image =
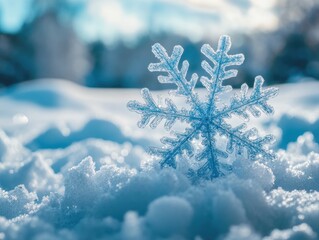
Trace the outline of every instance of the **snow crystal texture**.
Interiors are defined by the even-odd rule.
[[[253,90],[249,94],[247,84],[241,85],[241,92],[232,96],[229,105],[221,104],[220,96],[233,90],[231,86],[223,84],[225,80],[236,77],[237,71],[231,67],[243,64],[244,58],[243,54],[228,55],[231,45],[230,36],[221,36],[216,52],[207,44],[203,45],[201,51],[213,65],[206,61],[202,61],[202,66],[209,76],[200,78],[201,83],[205,86],[207,93],[205,100],[201,101],[195,87],[199,78],[197,74],[193,74],[190,80],[186,80],[189,66],[188,61],[184,61],[179,69],[179,63],[183,53],[183,49],[180,45],[174,47],[172,55],[168,55],[165,49],[158,43],[153,46],[152,50],[154,54],[161,62],[149,64],[149,70],[153,72],[164,72],[168,74],[158,76],[159,82],[165,84],[175,84],[177,89],[170,92],[175,95],[184,97],[189,105],[189,109],[178,109],[171,98],[165,98],[165,105],[155,102],[148,89],[141,89],[145,104],[134,101],[128,102],[128,109],[143,115],[137,126],[144,128],[149,124],[151,128],[156,128],[165,119],[165,129],[170,130],[177,121],[184,121],[190,125],[182,132],[173,132],[173,137],[165,137],[161,139],[164,147],[151,149],[152,154],[160,157],[161,166],[168,166],[176,168],[176,157],[181,154],[185,158],[195,156],[195,160],[200,166],[191,166],[187,173],[195,180],[200,178],[211,179],[224,175],[232,169],[231,165],[219,161],[220,158],[226,158],[235,150],[237,155],[243,155],[245,149],[249,159],[254,160],[261,157],[270,160],[275,158],[266,146],[274,141],[274,137],[270,135],[260,137],[256,128],[247,129],[247,124],[243,123],[234,127],[226,121],[234,115],[241,116],[244,120],[249,121],[249,113],[255,117],[259,117],[262,111],[267,114],[272,114],[274,110],[266,101],[278,94],[278,88],[262,88],[264,81],[261,76],[256,76]],[[225,150],[217,147],[218,136],[224,136],[228,139]],[[201,138],[201,149],[195,153],[193,140]]]
[[[194,184],[178,169],[160,167],[157,160],[149,157],[145,150],[151,145],[155,145],[165,133],[160,126],[151,130],[137,128],[138,114],[128,111],[126,105],[130,99],[140,99],[138,90],[91,89],[79,86],[66,81],[36,80],[3,89],[0,93],[0,239],[11,240],[60,240],[85,240],[89,239],[132,240],[151,240],[155,239],[184,240],[221,240],[314,240],[319,239],[319,124],[319,82],[306,82],[279,86],[281,94],[269,101],[276,111],[272,117],[251,118],[250,123],[257,128],[273,133],[277,140],[275,150],[278,154],[276,161],[265,159],[252,161],[229,154],[233,169],[231,173],[212,180],[204,180],[199,184]],[[188,108],[181,98],[173,101],[179,106]],[[207,94],[206,89],[197,89],[199,97]],[[232,124],[241,124],[242,119],[235,119]],[[48,104],[41,103],[44,95]]]

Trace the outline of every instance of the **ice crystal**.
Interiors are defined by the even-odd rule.
[[[207,90],[207,95],[204,100],[200,99],[195,87],[199,78],[197,74],[193,74],[188,81],[187,76],[189,63],[184,60],[180,69],[179,64],[184,49],[180,46],[174,46],[172,56],[168,55],[165,49],[158,42],[151,48],[155,56],[160,62],[150,64],[148,69],[152,72],[163,72],[168,74],[157,77],[160,83],[176,84],[177,88],[170,94],[184,97],[189,106],[188,110],[184,108],[179,109],[173,102],[172,98],[166,98],[164,106],[156,102],[147,88],[142,89],[141,93],[146,103],[141,103],[137,101],[131,101],[127,104],[129,109],[138,113],[142,116],[137,126],[142,128],[148,125],[152,128],[156,128],[163,120],[166,129],[170,130],[177,121],[185,121],[188,125],[183,132],[171,132],[172,137],[165,137],[160,140],[165,145],[160,148],[152,148],[150,153],[159,157],[161,166],[168,166],[176,168],[178,155],[183,160],[195,159],[197,164],[190,165],[188,174],[194,178],[208,178],[212,179],[223,175],[232,169],[231,163],[220,160],[228,157],[234,150],[237,155],[245,155],[248,159],[253,160],[260,158],[267,159],[274,159],[274,154],[267,148],[274,140],[273,135],[259,136],[256,128],[247,129],[247,124],[243,123],[237,126],[233,126],[227,121],[236,115],[241,117],[248,121],[250,116],[259,117],[262,113],[271,114],[275,110],[266,102],[271,98],[277,95],[279,89],[273,88],[262,89],[264,81],[260,75],[255,78],[253,90],[249,91],[247,84],[242,84],[240,94],[233,94],[228,104],[221,102],[221,96],[226,93],[232,91],[232,86],[223,84],[225,80],[232,78],[237,75],[237,70],[230,68],[236,65],[241,65],[244,60],[244,54],[228,55],[231,45],[230,37],[221,35],[216,52],[207,44],[202,46],[201,51],[211,63],[207,61],[202,61],[202,67],[210,77],[201,77],[200,81]],[[218,140],[224,136],[227,140],[224,149],[217,145]],[[194,139],[201,139],[201,148],[195,150]]]

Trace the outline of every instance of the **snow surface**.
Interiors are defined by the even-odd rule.
[[[139,116],[125,109],[127,102],[132,99],[141,100],[139,90],[89,89],[61,80],[40,80],[22,84],[0,91],[0,239],[190,239],[262,239],[266,240],[283,239],[319,239],[319,81],[277,86],[280,90],[279,96],[271,102],[277,113],[272,117],[261,118],[251,123],[277,136],[275,150],[278,154],[278,160],[250,162],[243,159],[234,159],[234,172],[228,176],[194,185],[179,171],[170,168],[160,169],[158,162],[151,159],[145,152],[148,146],[159,145],[159,138],[167,133],[161,127],[156,130],[140,129],[136,126]]]

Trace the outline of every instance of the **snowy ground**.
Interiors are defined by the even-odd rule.
[[[184,175],[173,169],[160,170],[157,163],[145,153],[147,146],[158,144],[159,138],[166,133],[161,130],[140,129],[135,125],[140,116],[127,110],[126,103],[133,99],[140,100],[139,90],[115,90],[87,89],[65,81],[42,80],[23,84],[7,89],[3,89],[0,93],[0,239],[229,239],[319,239],[319,82],[311,82],[278,86],[281,94],[270,102],[276,109],[275,116],[261,118],[252,123],[265,132],[275,134],[278,142],[274,148],[278,155],[277,161],[250,162],[234,159],[234,172],[229,176],[193,186]]]

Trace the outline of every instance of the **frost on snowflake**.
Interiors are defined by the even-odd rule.
[[[228,55],[231,45],[230,37],[222,36],[219,40],[218,47],[216,51],[207,44],[202,46],[201,51],[210,62],[204,60],[201,65],[210,77],[200,77],[200,81],[207,90],[207,95],[204,100],[200,99],[195,87],[199,78],[197,74],[193,74],[188,81],[187,76],[189,62],[183,61],[180,69],[179,64],[184,49],[180,46],[174,46],[172,56],[168,55],[165,49],[158,43],[152,46],[152,50],[155,56],[161,62],[149,64],[150,72],[163,72],[167,74],[158,76],[159,83],[166,83],[175,84],[177,88],[169,93],[178,96],[183,96],[190,108],[178,108],[171,98],[165,98],[165,106],[155,102],[149,90],[145,87],[141,92],[145,102],[131,101],[127,104],[129,109],[138,113],[142,116],[137,126],[142,128],[148,125],[152,128],[156,128],[164,120],[166,130],[171,130],[174,124],[178,121],[186,122],[188,126],[183,132],[171,132],[172,136],[160,139],[164,146],[160,148],[151,148],[151,154],[159,157],[161,166],[177,167],[177,158],[187,161],[194,159],[197,164],[190,164],[188,174],[193,178],[207,178],[212,179],[223,175],[232,170],[231,164],[220,160],[226,158],[235,151],[237,155],[244,155],[252,161],[259,158],[272,159],[276,156],[267,148],[274,140],[273,135],[259,136],[256,128],[247,129],[247,124],[243,123],[235,126],[226,121],[236,115],[248,121],[250,116],[259,117],[261,113],[272,114],[274,110],[266,101],[277,95],[279,89],[273,88],[262,89],[264,81],[260,75],[255,78],[253,90],[249,91],[247,84],[242,84],[240,94],[233,94],[228,104],[223,103],[221,96],[232,91],[232,86],[223,84],[225,80],[232,78],[237,75],[237,70],[231,69],[232,66],[241,65],[244,60],[243,54]],[[217,144],[221,137],[226,138],[228,143],[222,148]],[[201,140],[200,150],[195,149],[194,142],[197,138]]]

